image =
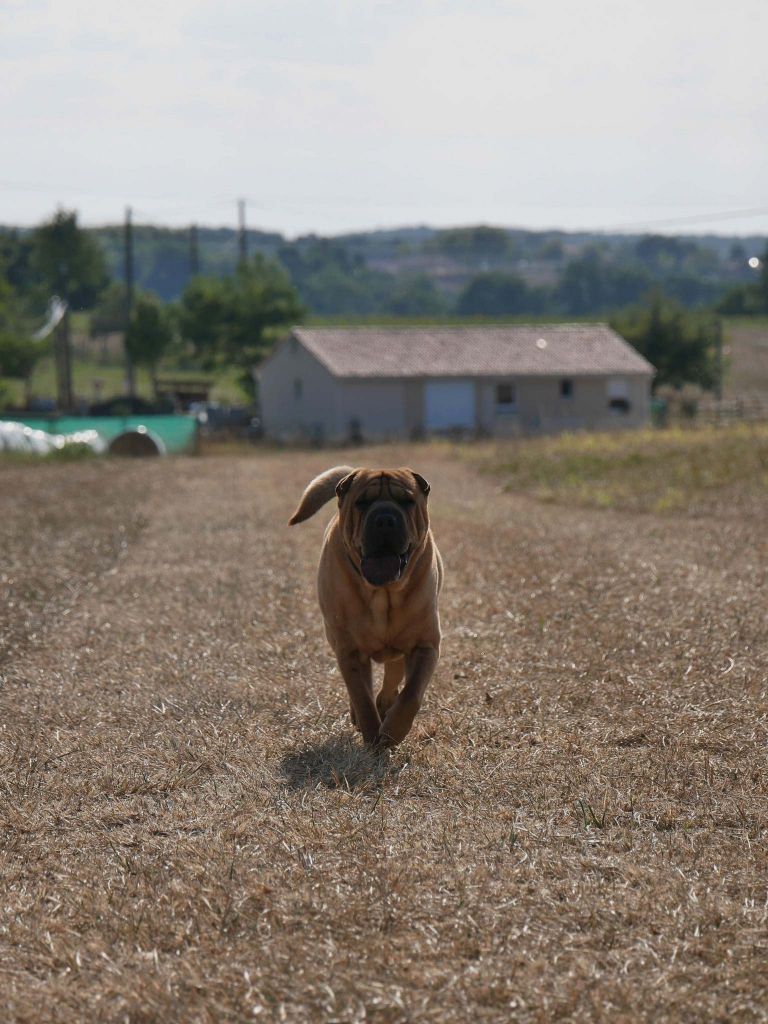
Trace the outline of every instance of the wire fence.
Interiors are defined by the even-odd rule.
[[[748,394],[719,399],[683,396],[672,400],[654,400],[652,404],[652,420],[656,426],[662,427],[671,425],[710,426],[727,425],[742,422],[768,422],[768,394]]]
[[[708,425],[713,425],[744,421],[768,421],[768,395],[749,395],[715,400],[700,401],[697,411],[697,419]]]

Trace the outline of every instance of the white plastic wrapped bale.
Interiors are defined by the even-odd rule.
[[[101,454],[106,450],[106,443],[96,431],[91,429],[68,434],[58,435],[35,429],[14,421],[0,421],[0,451],[45,455],[74,444],[84,445],[92,449],[94,453]]]

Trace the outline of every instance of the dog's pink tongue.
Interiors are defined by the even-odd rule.
[[[361,561],[361,569],[363,576],[371,585],[379,586],[385,585],[398,579],[400,574],[400,557],[396,555],[376,555],[363,557]]]

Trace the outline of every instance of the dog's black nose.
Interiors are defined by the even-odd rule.
[[[407,547],[407,531],[405,519],[399,508],[392,502],[382,502],[373,506],[369,511],[366,518],[363,534],[363,547],[366,554],[379,553],[399,553]]]
[[[375,519],[374,524],[375,529],[380,532],[391,532],[396,528],[397,524],[396,518],[392,513],[383,511],[378,514]]]

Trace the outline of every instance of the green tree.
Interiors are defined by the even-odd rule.
[[[0,276],[0,331],[15,332],[19,328],[22,318],[21,302],[16,291],[7,280]]]
[[[228,361],[249,370],[263,355],[270,342],[269,333],[272,328],[283,328],[302,319],[305,311],[288,276],[278,263],[258,254],[232,278],[232,309],[229,327],[224,339],[224,351]]]
[[[354,314],[363,315],[381,312],[390,283],[390,276],[367,271],[348,273],[339,266],[331,264],[306,276],[298,287],[303,301],[314,312],[322,315],[337,314]]]
[[[578,315],[593,313],[605,309],[608,303],[608,291],[605,280],[605,271],[602,258],[596,249],[588,249],[580,256],[568,262],[561,277],[558,288],[558,297],[566,313]]]
[[[16,229],[2,229],[0,233],[0,276],[18,293],[22,293],[32,288],[35,283],[35,276],[31,266],[32,246],[31,235],[27,233],[23,234]]]
[[[223,365],[236,365],[244,371],[243,382],[249,384],[251,367],[260,359],[273,340],[274,331],[301,320],[304,310],[297,293],[284,269],[277,263],[258,255],[232,277],[220,279],[199,277],[192,280],[183,293],[179,310],[179,326],[183,338],[191,344],[196,355],[208,369]]]
[[[17,292],[6,279],[0,276],[0,378],[4,377],[24,381],[27,400],[29,400],[32,373],[40,357],[50,349],[46,342],[36,342],[29,335],[31,329],[23,311],[23,304]]]
[[[57,293],[74,308],[91,308],[106,287],[109,281],[105,257],[100,245],[93,237],[78,226],[76,213],[59,209],[51,220],[41,225],[33,232],[31,263],[46,291]]]
[[[648,304],[630,309],[614,318],[611,325],[655,366],[657,373],[653,386],[669,385],[679,388],[689,382],[710,390],[718,384],[718,365],[717,352],[721,327],[719,319],[689,312],[681,306],[657,293],[651,296]]]
[[[597,246],[589,246],[583,253],[566,264],[556,290],[556,298],[563,313],[577,316],[598,315],[639,301],[652,290],[653,280],[648,270],[643,267],[619,263],[609,254],[604,254]]]
[[[179,328],[182,336],[191,346],[195,356],[206,369],[213,369],[220,360],[223,338],[227,330],[231,313],[231,284],[227,278],[195,277],[185,288],[179,306]]]
[[[278,258],[287,271],[303,303],[317,314],[354,314],[363,315],[392,312],[392,297],[397,288],[397,280],[392,274],[368,268],[362,256],[353,252],[349,247],[337,241],[310,236],[282,246],[278,251]]]
[[[768,312],[768,246],[760,259],[758,279],[749,283],[732,286],[721,298],[716,308],[720,312],[727,315],[763,315]]]
[[[125,339],[126,350],[135,366],[147,366],[155,382],[158,364],[166,353],[173,342],[173,327],[168,313],[156,298],[149,295],[140,295],[135,302]]]
[[[395,279],[388,305],[390,312],[396,316],[405,316],[410,317],[439,315],[446,312],[446,303],[431,278],[424,273],[411,275],[403,275]]]
[[[754,316],[762,314],[768,307],[764,303],[760,284],[739,284],[731,287],[725,292],[715,306],[716,312],[728,316]]]
[[[124,330],[126,315],[126,291],[124,285],[118,282],[112,282],[101,295],[90,316],[90,333],[92,337],[118,332]]]
[[[447,229],[439,231],[429,246],[450,255],[477,260],[490,259],[499,259],[510,255],[512,248],[509,232],[502,228],[496,228],[484,225]]]
[[[534,312],[536,304],[535,298],[524,280],[518,276],[501,272],[489,272],[476,275],[470,280],[460,294],[457,303],[457,312],[463,316],[500,316]]]
[[[30,338],[3,330],[0,334],[0,377],[4,377],[24,381],[26,399],[29,403],[32,374],[36,365],[41,356],[50,350],[46,342],[37,342]]]

